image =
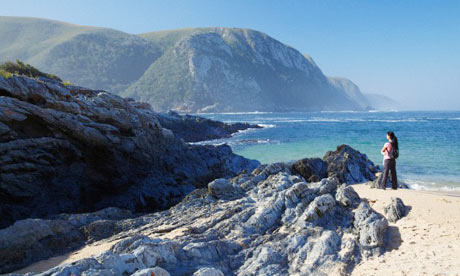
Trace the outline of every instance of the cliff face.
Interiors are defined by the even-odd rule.
[[[360,110],[367,108],[360,97],[350,97],[346,88],[328,79],[310,57],[303,55],[295,49],[261,32],[246,29],[224,28],[200,28],[148,33],[139,35],[133,35],[110,29],[78,26],[49,20],[24,18],[0,17],[0,35],[8,39],[0,40],[0,61],[21,59],[36,66],[45,71],[58,75],[74,84],[106,90],[149,103],[158,111],[174,110],[192,112],[257,111]]]
[[[40,217],[61,212],[86,212],[110,206],[116,206],[139,212],[165,208],[179,201],[185,194],[217,177],[230,177],[246,169],[253,169],[258,163],[233,154],[229,146],[193,146],[184,143],[169,130],[162,127],[148,104],[136,102],[106,92],[74,86],[64,86],[61,82],[41,77],[37,80],[22,76],[14,76],[8,79],[0,78],[0,227],[5,227],[17,220],[28,217]]]
[[[323,110],[359,110],[363,108],[346,94],[342,87],[334,86],[310,58],[306,57],[294,49],[260,32],[244,29],[210,28],[192,30],[180,36],[176,43],[171,42],[161,57],[153,63],[141,78],[127,89],[123,94],[149,102],[157,109],[172,109],[189,112],[258,111]],[[154,33],[146,37],[156,41]]]

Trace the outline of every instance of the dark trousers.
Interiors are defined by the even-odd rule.
[[[396,170],[396,160],[394,159],[388,159],[384,160],[384,171],[382,180],[381,184],[380,184],[382,188],[386,188],[387,179],[388,177],[389,171],[391,171],[391,177],[392,187],[393,189],[397,189],[398,186]]]

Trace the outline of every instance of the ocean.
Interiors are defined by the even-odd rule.
[[[258,160],[262,163],[267,163],[296,160],[308,157],[323,157],[327,150],[335,150],[338,145],[347,144],[365,154],[377,165],[382,167],[382,157],[380,150],[386,141],[386,131],[394,131],[399,140],[400,156],[397,160],[397,171],[399,180],[405,183],[413,189],[443,191],[460,191],[460,111],[452,112],[443,111],[435,112],[416,111],[406,112],[374,112],[318,112],[286,113],[231,113],[197,114],[200,116],[229,123],[236,122],[247,122],[262,125],[264,129],[251,129],[235,134],[230,138],[203,142],[209,144],[221,144],[225,143],[231,146],[234,152],[248,158]]]

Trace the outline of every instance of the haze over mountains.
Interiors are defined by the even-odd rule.
[[[341,78],[327,78],[311,58],[265,34],[254,30],[230,28],[199,28],[157,32],[134,35],[111,29],[81,26],[43,19],[12,17],[0,17],[0,62],[19,59],[49,73],[55,74],[75,84],[104,90],[150,103],[156,111],[209,112],[283,111],[350,110],[366,110],[376,107],[372,98],[363,95],[357,86],[349,80]]]

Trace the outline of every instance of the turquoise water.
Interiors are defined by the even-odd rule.
[[[251,113],[211,114],[199,115],[212,119],[227,122],[247,122],[261,124],[266,128],[246,131],[236,134],[231,138],[206,142],[215,144],[228,143],[236,153],[252,159],[256,159],[263,163],[295,160],[307,157],[321,157],[329,150],[335,150],[337,145],[347,144],[365,154],[377,165],[382,165],[381,149],[386,140],[386,132],[390,130],[394,131],[399,140],[400,150],[400,157],[397,161],[397,171],[400,179],[414,189],[451,191],[455,190],[460,191],[460,112],[313,112],[309,113]]]

